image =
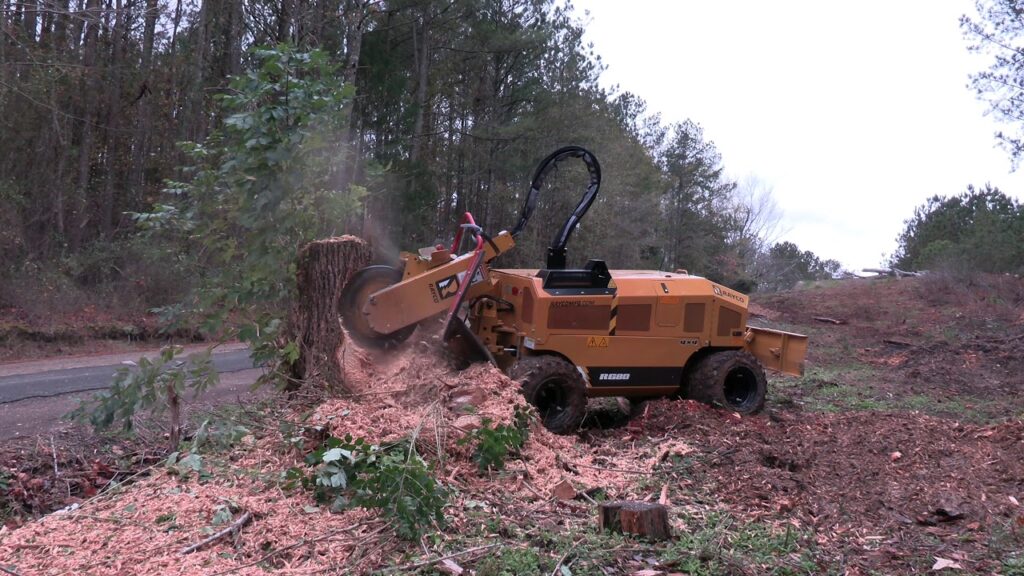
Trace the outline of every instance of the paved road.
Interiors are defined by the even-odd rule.
[[[71,368],[62,368],[4,376],[0,376],[0,405],[32,398],[43,398],[78,392],[101,390],[110,386],[116,370],[122,365],[118,362],[102,365]],[[221,373],[231,373],[255,368],[249,357],[249,350],[235,350],[213,354],[214,366]]]
[[[123,361],[138,359],[140,353],[47,360],[0,365],[0,440],[56,432],[69,426],[61,420],[64,415],[77,407],[80,401],[95,391],[105,389],[110,385],[114,373]],[[252,398],[251,385],[263,371],[254,367],[244,346],[234,346],[214,355],[214,363],[221,375],[220,383],[207,391],[201,398],[193,402],[190,394],[186,396],[186,409],[189,404],[212,406]]]

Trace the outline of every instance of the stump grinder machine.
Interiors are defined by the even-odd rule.
[[[598,159],[583,147],[571,146],[557,150],[542,161],[535,172],[518,222],[513,229],[488,236],[467,212],[450,248],[439,244],[401,255],[404,268],[376,265],[357,271],[343,291],[340,311],[348,333],[363,346],[390,348],[408,338],[420,322],[447,313],[443,340],[488,361],[518,381],[527,400],[536,406],[546,427],[557,433],[575,432],[585,416],[587,397],[618,396],[634,400],[666,396],[687,397],[743,414],[756,413],[764,407],[766,392],[765,368],[792,375],[801,375],[808,343],[806,336],[747,325],[749,297],[686,271],[609,270],[602,260],[591,260],[581,269],[566,269],[566,244],[597,196],[602,178]],[[591,177],[584,196],[552,239],[544,269],[502,269],[490,267],[495,258],[512,249],[534,211],[545,178],[558,163],[572,157],[583,161]]]

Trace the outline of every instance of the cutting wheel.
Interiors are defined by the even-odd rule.
[[[368,347],[387,349],[396,347],[408,338],[416,328],[414,324],[387,334],[379,333],[371,327],[363,309],[372,294],[400,281],[403,273],[398,269],[389,266],[377,265],[363,268],[352,277],[342,293],[339,312],[345,327],[349,334],[358,344]]]

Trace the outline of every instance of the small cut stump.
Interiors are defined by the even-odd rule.
[[[600,529],[615,532],[640,536],[656,541],[669,539],[671,535],[667,507],[660,504],[635,501],[616,501],[600,504],[598,521]]]

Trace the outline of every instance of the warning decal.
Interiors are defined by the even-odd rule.
[[[436,286],[441,300],[447,299],[456,295],[459,288],[459,279],[457,275],[453,275],[437,281]]]

